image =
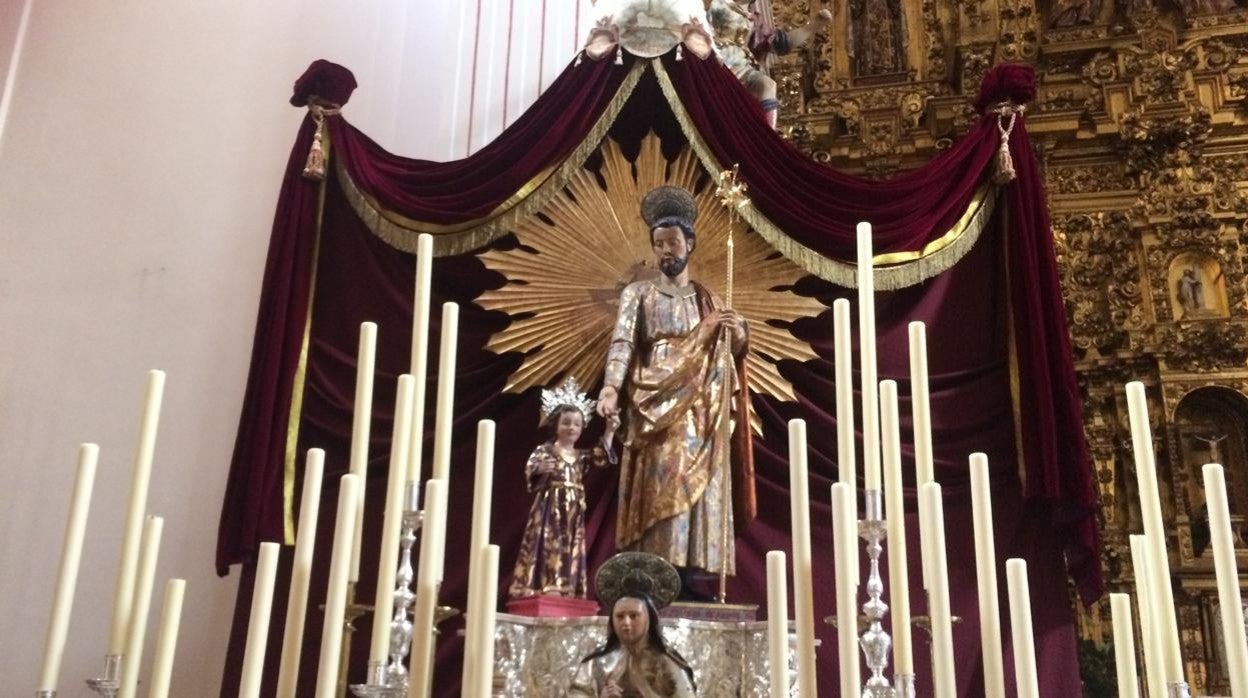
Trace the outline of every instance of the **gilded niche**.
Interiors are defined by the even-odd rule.
[[[856,0],[832,5],[833,25],[805,51],[784,58],[774,68],[784,105],[780,131],[812,158],[861,175],[883,177],[922,163],[945,147],[976,117],[969,104],[985,71],[998,62],[1021,61],[1035,65],[1039,78],[1037,99],[1025,116],[1046,180],[1063,291],[1084,402],[1085,421],[1101,502],[1105,544],[1104,566],[1111,591],[1127,590],[1133,582],[1125,536],[1141,529],[1122,384],[1139,379],[1149,386],[1170,539],[1181,619],[1183,656],[1196,694],[1229,695],[1210,559],[1200,548],[1199,460],[1223,459],[1237,488],[1245,488],[1243,425],[1248,418],[1248,295],[1244,272],[1248,220],[1248,0]],[[1103,647],[1111,640],[1107,603],[1079,610],[1079,627],[1084,639]],[[775,0],[777,18],[796,25],[821,7],[810,0]],[[1234,489],[1247,502],[1248,489]]]

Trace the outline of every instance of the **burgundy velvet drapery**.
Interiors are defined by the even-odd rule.
[[[945,487],[955,613],[966,619],[956,632],[961,695],[977,695],[978,639],[965,459],[974,450],[988,453],[993,465],[999,553],[1031,561],[1032,584],[1046,696],[1073,695],[1077,689],[1071,621],[1064,585],[1063,552],[1084,589],[1095,592],[1099,584],[1091,485],[1040,183],[1022,127],[1011,142],[1020,179],[1006,187],[1006,203],[974,249],[950,270],[923,284],[879,296],[880,376],[897,378],[907,397],[905,322],[916,318],[928,322],[938,476]],[[995,124],[980,124],[925,169],[880,184],[849,177],[809,162],[761,125],[754,128],[757,106],[721,66],[687,57],[683,62],[664,59],[682,102],[709,148],[723,161],[740,162],[756,205],[791,236],[829,256],[852,259],[852,224],[862,217],[876,221],[882,251],[918,248],[960,214],[996,149]],[[359,221],[331,175],[325,191],[298,448],[324,447],[328,454],[324,507],[336,499],[336,476],[345,471],[350,428],[355,345],[359,321],[374,320],[381,326],[369,486],[369,531],[376,530],[384,483],[395,376],[406,369],[411,310],[412,259],[381,241]],[[274,228],[246,402],[221,524],[218,568],[250,561],[259,540],[281,540],[283,462],[291,385],[307,316],[319,186],[298,176],[313,132],[306,122],[292,156]],[[474,219],[492,210],[535,173],[560,161],[610,100],[626,69],[606,61],[570,68],[516,125],[479,154],[458,163],[425,163],[388,155],[339,117],[330,117],[334,157],[342,159],[356,182],[390,211],[442,224]],[[498,420],[501,439],[496,460],[493,540],[503,546],[503,565],[508,578],[529,501],[514,495],[522,481],[523,460],[536,441],[537,395],[502,395],[499,390],[520,357],[492,355],[481,347],[508,319],[470,304],[480,292],[503,281],[469,255],[435,261],[435,303],[453,299],[462,305],[451,498],[470,501],[475,422],[483,417]],[[827,486],[836,472],[831,376],[830,312],[816,320],[799,322],[795,332],[812,342],[823,361],[781,365],[801,397],[798,405],[756,400],[765,436],[755,442],[760,518],[738,541],[741,572],[729,588],[733,600],[761,602],[765,593],[764,552],[789,548],[786,419],[800,416],[810,421],[818,618],[833,613]],[[653,76],[646,76],[610,133],[628,148],[651,128],[660,133],[668,153],[683,146],[683,136]],[[614,472],[590,477],[588,530],[593,564],[613,552]],[[1017,344],[1026,433],[1026,490],[1019,481],[1009,369],[1010,328]],[[446,603],[463,608],[467,560],[452,533],[443,595]],[[451,632],[439,647],[437,695],[456,695],[460,643]],[[821,626],[820,683],[830,695],[835,687],[835,635]],[[854,293],[808,278],[801,290],[825,300]],[[449,531],[467,532],[468,506],[454,507]],[[318,641],[312,631],[305,646],[305,687]],[[372,573],[367,558],[359,598],[369,599]],[[354,679],[360,676],[365,643],[356,643]],[[320,555],[315,588],[322,586],[326,555]],[[317,538],[327,542],[329,516],[323,516]],[[912,524],[908,543],[913,560],[918,531]],[[492,166],[509,184],[490,183]]]

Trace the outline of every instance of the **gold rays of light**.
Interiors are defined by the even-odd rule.
[[[715,186],[687,147],[670,163],[662,154],[659,138],[652,133],[642,140],[639,155],[631,162],[613,140],[604,140],[600,176],[583,168],[542,211],[513,229],[520,246],[510,250],[489,249],[478,255],[488,267],[508,279],[501,288],[484,292],[476,302],[485,309],[507,312],[513,321],[490,339],[486,348],[496,353],[519,352],[526,358],[509,379],[504,390],[517,393],[571,376],[587,388],[600,380],[617,313],[619,294],[628,283],[657,275],[654,258],[639,207],[642,196],[652,188],[669,183],[693,191],[699,210],[696,247],[690,258],[690,276],[721,297],[726,287],[729,213],[715,197]],[[750,323],[750,351],[747,358],[750,390],[782,400],[795,400],[792,385],[780,375],[775,362],[785,359],[801,361],[817,358],[810,346],[792,335],[786,326],[799,318],[816,316],[826,308],[816,300],[791,293],[791,286],[806,273],[769,246],[759,235],[738,229],[735,235],[734,306]],[[767,321],[779,321],[784,327],[774,326]]]

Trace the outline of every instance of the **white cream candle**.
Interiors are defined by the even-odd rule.
[[[1151,593],[1149,574],[1149,550],[1145,535],[1134,534],[1129,536],[1129,541],[1136,587],[1136,598],[1140,620],[1141,636],[1143,647],[1145,681],[1149,698],[1167,698],[1162,660],[1161,640],[1153,620],[1155,599]]]
[[[337,694],[338,677],[351,557],[351,549],[354,538],[355,510],[358,500],[358,491],[361,485],[357,476],[348,474],[340,478],[339,493],[330,564],[315,693],[316,698],[335,698]]]
[[[906,527],[903,487],[897,383],[892,380],[880,381],[880,400],[885,508],[887,527],[886,547],[889,576],[888,587],[892,632],[894,666],[897,674],[914,674],[914,667],[909,586]]]
[[[287,605],[281,658],[276,696],[280,698],[295,698],[301,655],[314,550],[323,472],[324,451],[320,449],[310,449],[306,458],[293,563]]]
[[[991,481],[987,456],[982,453],[974,453],[969,458],[972,490],[972,507],[980,631],[984,673],[985,694],[986,698],[1005,698],[1002,634],[1000,617],[996,551],[991,494]]]
[[[838,461],[838,480],[857,490],[855,411],[854,405],[851,307],[848,299],[840,298],[833,302],[834,323],[836,406]],[[859,569],[858,550],[856,545],[851,555],[851,569]],[[857,497],[853,497],[851,503],[854,521],[858,519]],[[859,581],[856,574],[853,580],[856,587]]]
[[[1136,673],[1136,664],[1133,627],[1130,598],[1126,593],[1110,593],[1113,630],[1113,637],[1118,688],[1118,698],[1139,698],[1138,681]]]
[[[925,513],[928,519],[924,528],[925,543],[930,548],[932,564],[932,585],[929,591],[929,613],[932,629],[932,652],[934,693],[935,698],[953,698],[957,695],[954,650],[952,636],[952,619],[948,581],[943,509],[942,490],[938,483],[931,482],[920,486],[920,497],[926,500]]]
[[[1166,530],[1163,520],[1146,396],[1143,384],[1137,381],[1126,385],[1133,446],[1144,531],[1149,547],[1149,584],[1156,601],[1153,605],[1155,629],[1162,639],[1162,666],[1167,684],[1184,681],[1176,614],[1170,578],[1169,562],[1165,544]]]
[[[934,461],[932,444],[930,408],[930,394],[925,327],[924,322],[916,321],[908,325],[910,371],[911,381],[912,421],[916,474],[916,488],[928,482],[934,482]],[[926,546],[921,546],[920,559],[924,589],[931,589],[931,563]],[[924,500],[920,496],[918,509],[920,528],[926,520]]]
[[[1015,558],[1006,561],[1007,584],[1010,607],[1012,640],[1016,682],[1018,698],[1039,698],[1039,691],[1027,567],[1025,560]]]
[[[434,617],[441,578],[441,568],[435,571],[436,549],[444,539],[446,519],[446,485],[444,481],[434,479],[427,483],[424,505],[423,535],[419,555],[415,605],[413,613],[413,631],[409,665],[409,698],[425,698],[426,692],[431,684],[434,635]]]
[[[811,543],[806,426],[805,420],[794,419],[789,421],[790,505],[793,554],[794,614],[796,623],[797,643],[798,695],[817,696],[816,678],[813,588],[813,557]]]
[[[98,458],[98,445],[84,442],[79,448],[78,462],[68,518],[64,536],[51,616],[46,636],[42,667],[37,690],[55,692],[58,687],[59,676],[72,610],[79,570],[82,550]]]
[[[1217,580],[1223,639],[1227,660],[1232,696],[1248,696],[1248,640],[1245,636],[1243,606],[1235,555],[1234,542],[1224,471],[1222,465],[1210,463],[1203,466],[1203,475],[1211,538]]]
[[[263,676],[272,606],[280,548],[279,543],[263,542],[260,546],[254,579],[253,591],[239,692],[240,698],[259,698]]]
[[[129,618],[127,639],[122,660],[120,689],[117,695],[121,698],[134,698],[137,694],[137,687],[146,635],[146,630],[163,526],[163,517],[150,516],[145,519],[142,533],[141,550],[134,589],[132,613]]]
[[[186,583],[184,579],[169,579],[166,588],[152,669],[149,681],[149,698],[167,698],[169,691],[184,598]]]
[[[433,479],[448,481],[450,464],[451,434],[454,415],[455,372],[457,359],[458,305],[449,301],[443,305],[437,390],[436,400],[435,431],[433,454]]]
[[[787,563],[785,552],[773,549],[766,554],[768,618],[767,622],[769,671],[769,698],[790,698],[789,672],[789,625],[787,605],[788,588],[786,567]]]
[[[854,517],[849,501],[857,495],[850,485],[839,482],[831,486],[831,493],[836,592],[839,679],[841,696],[858,696],[861,690],[860,668],[858,638],[858,614],[856,585],[849,582],[858,576],[858,569],[851,567],[850,549],[858,546],[858,522]]]
[[[107,650],[108,655],[123,655],[127,640],[129,619],[132,612],[134,589],[153,458],[165,381],[164,371],[153,370],[148,373],[131,486],[124,523],[122,551]]]
[[[479,619],[473,622],[477,637],[475,643],[479,660],[473,685],[478,698],[491,698],[493,686],[496,624],[499,563],[499,545],[486,545],[480,552],[483,574],[479,592],[478,607]]]
[[[355,538],[353,544],[349,582],[358,583],[361,554],[371,427],[377,330],[377,324],[365,321],[360,327],[357,361],[356,386],[353,416],[352,438],[350,444],[349,471],[359,477],[361,485],[356,509]],[[405,460],[401,467],[406,467]]]
[[[406,486],[406,466],[408,462],[409,435],[414,387],[414,377],[405,374],[399,377],[397,389],[381,543],[375,587],[373,622],[369,657],[370,665],[386,664],[389,655],[391,623],[404,505],[404,490]]]
[[[877,490],[881,488],[881,466],[880,455],[876,339],[874,302],[872,231],[871,224],[861,221],[857,227],[857,271],[859,310],[859,330],[862,395],[863,451],[865,490]]]
[[[479,604],[486,596],[482,585],[488,576],[481,567],[484,563],[482,555],[489,542],[492,505],[493,460],[495,437],[495,423],[491,420],[481,420],[478,424],[473,503],[469,553],[470,557],[468,593],[467,623],[476,623],[473,619],[485,613]],[[478,692],[483,689],[473,684],[479,677],[467,659],[479,660],[482,649],[478,644],[481,635],[465,633],[465,660],[460,685]]]
[[[418,236],[417,243],[411,355],[409,374],[413,376],[415,384],[411,425],[409,432],[409,459],[406,478],[410,485],[412,508],[418,505],[419,487],[422,480],[424,431],[425,425],[429,324],[431,289],[432,235],[423,233]]]

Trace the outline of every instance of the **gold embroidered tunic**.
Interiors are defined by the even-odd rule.
[[[536,492],[515,566],[514,580],[509,592],[512,599],[541,594],[554,594],[584,598],[586,594],[585,499],[582,476],[590,465],[605,467],[611,455],[600,445],[591,449],[578,449],[571,453],[561,452],[551,441],[540,445],[532,452],[526,464],[526,479],[529,493]]]
[[[622,292],[618,317],[608,355],[604,383],[617,389],[626,430],[620,472],[617,548],[658,554],[676,566],[719,572],[722,564],[730,574],[734,572],[731,492],[723,481],[732,449],[726,423],[727,391],[733,391],[736,377],[724,332],[701,323],[704,314],[718,307],[717,301],[696,283],[677,288],[657,279],[632,283]],[[722,545],[723,525],[728,526],[727,549]]]

